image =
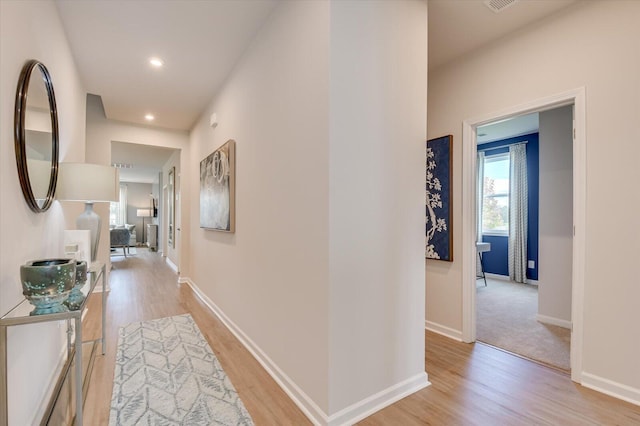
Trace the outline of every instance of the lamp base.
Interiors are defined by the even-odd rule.
[[[100,216],[93,211],[93,202],[86,202],[84,211],[76,220],[76,225],[77,229],[90,231],[91,259],[92,262],[96,260],[98,245],[100,237],[101,221]]]

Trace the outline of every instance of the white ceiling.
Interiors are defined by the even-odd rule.
[[[112,142],[111,156],[113,164],[127,165],[125,167],[120,168],[120,181],[125,182],[158,183],[158,176],[161,171],[163,166],[175,151],[174,149],[122,142]]]
[[[481,144],[527,134],[537,132],[539,128],[539,113],[532,113],[526,115],[518,116],[510,119],[502,120],[482,126],[477,128],[477,143]]]
[[[458,58],[486,44],[504,37],[509,34],[559,11],[577,0],[520,0],[496,14],[484,4],[484,0],[428,0],[429,9],[428,14],[428,40],[429,70],[432,70],[448,62]]]
[[[148,125],[143,116],[149,112],[155,115],[154,126],[186,130],[190,129],[217,91],[276,4],[276,0],[157,1],[149,0],[84,0],[56,0],[57,5],[77,67],[86,90],[90,93],[101,96],[107,117],[111,119]],[[165,65],[162,69],[153,69],[147,61],[152,55],[164,59]]]
[[[86,92],[101,96],[107,118],[120,121],[172,129],[189,130],[215,96],[254,37],[280,0],[193,0],[171,1],[143,0],[55,0]],[[433,69],[552,14],[569,5],[576,0],[521,0],[497,14],[488,9],[482,0],[429,0],[429,70]],[[148,181],[154,178],[164,162],[151,165],[145,163],[156,154],[133,149],[131,144],[114,145],[113,162],[133,163],[140,173],[136,174],[132,169],[121,169],[123,179]],[[166,63],[162,69],[154,69],[147,63],[151,56],[159,56]],[[143,119],[146,113],[153,113],[157,118],[150,124]]]

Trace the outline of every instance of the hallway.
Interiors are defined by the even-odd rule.
[[[607,424],[640,424],[640,408],[577,385],[565,374],[481,344],[471,345],[458,342],[427,331],[425,361],[432,385],[376,413],[359,423],[363,425],[419,425],[568,424],[592,425]],[[132,322],[188,313],[192,315],[238,392],[256,425],[304,425],[310,422],[260,365],[242,345],[194,294],[187,284],[177,284],[177,277],[157,253],[138,247],[136,255],[112,257],[111,288],[107,303],[107,354],[96,358],[85,407],[84,420],[88,425],[108,425],[118,327]],[[98,338],[100,307],[100,295],[93,295],[83,330],[86,339]]]
[[[109,421],[109,411],[112,389],[118,329],[129,323],[189,313],[191,314],[240,396],[256,425],[281,425],[284,418],[287,424],[303,425],[311,423],[254,358],[208,308],[197,298],[188,285],[177,283],[177,276],[167,265],[158,253],[138,247],[134,256],[113,256],[110,283],[111,289],[107,298],[107,351],[105,355],[96,357],[85,406],[84,421],[87,425],[107,425]],[[87,317],[83,323],[83,335],[85,339],[99,338],[100,312],[100,293],[90,299]]]

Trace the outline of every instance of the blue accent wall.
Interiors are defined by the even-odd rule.
[[[483,235],[483,241],[487,242],[491,244],[491,251],[482,253],[485,272],[495,274],[508,276],[508,237],[503,236]]]
[[[539,140],[538,133],[530,134],[479,145],[477,151],[484,151],[486,156],[509,152],[508,145],[526,141],[528,189],[528,232],[527,259],[535,261],[535,268],[527,270],[527,278],[538,281],[538,257],[539,235]],[[508,237],[502,236],[483,235],[483,241],[491,243],[491,251],[483,253],[483,261],[486,272],[495,274],[508,276]]]

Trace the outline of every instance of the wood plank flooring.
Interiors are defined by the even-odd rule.
[[[427,332],[425,364],[432,385],[390,406],[359,423],[365,425],[640,425],[640,407],[616,399],[575,384],[565,372],[544,366],[483,344],[471,345],[457,342],[434,333]]]
[[[365,425],[640,425],[640,407],[607,396],[574,384],[567,375],[482,344],[471,345],[460,343],[427,331],[425,363],[432,385],[378,412],[358,424]],[[191,314],[224,368],[257,425],[306,425],[310,422],[244,347],[192,292],[187,284],[177,284],[177,277],[156,254],[139,248],[136,256],[112,258],[111,288],[107,304],[107,354],[97,357],[85,407],[84,421],[86,425],[108,425],[118,328],[131,322],[187,313]],[[100,294],[92,296],[83,330],[86,338],[99,338]]]
[[[310,425],[307,418],[245,348],[191,290],[187,284],[178,284],[176,275],[164,262],[158,254],[138,248],[137,255],[112,257],[113,266],[107,303],[107,355],[96,357],[92,378],[87,397],[83,419],[86,425],[108,425],[112,389],[118,328],[129,323],[188,313],[193,317],[240,396],[256,425]],[[96,294],[89,302],[89,311],[83,326],[83,338],[88,339],[99,338],[100,318],[100,295]]]

